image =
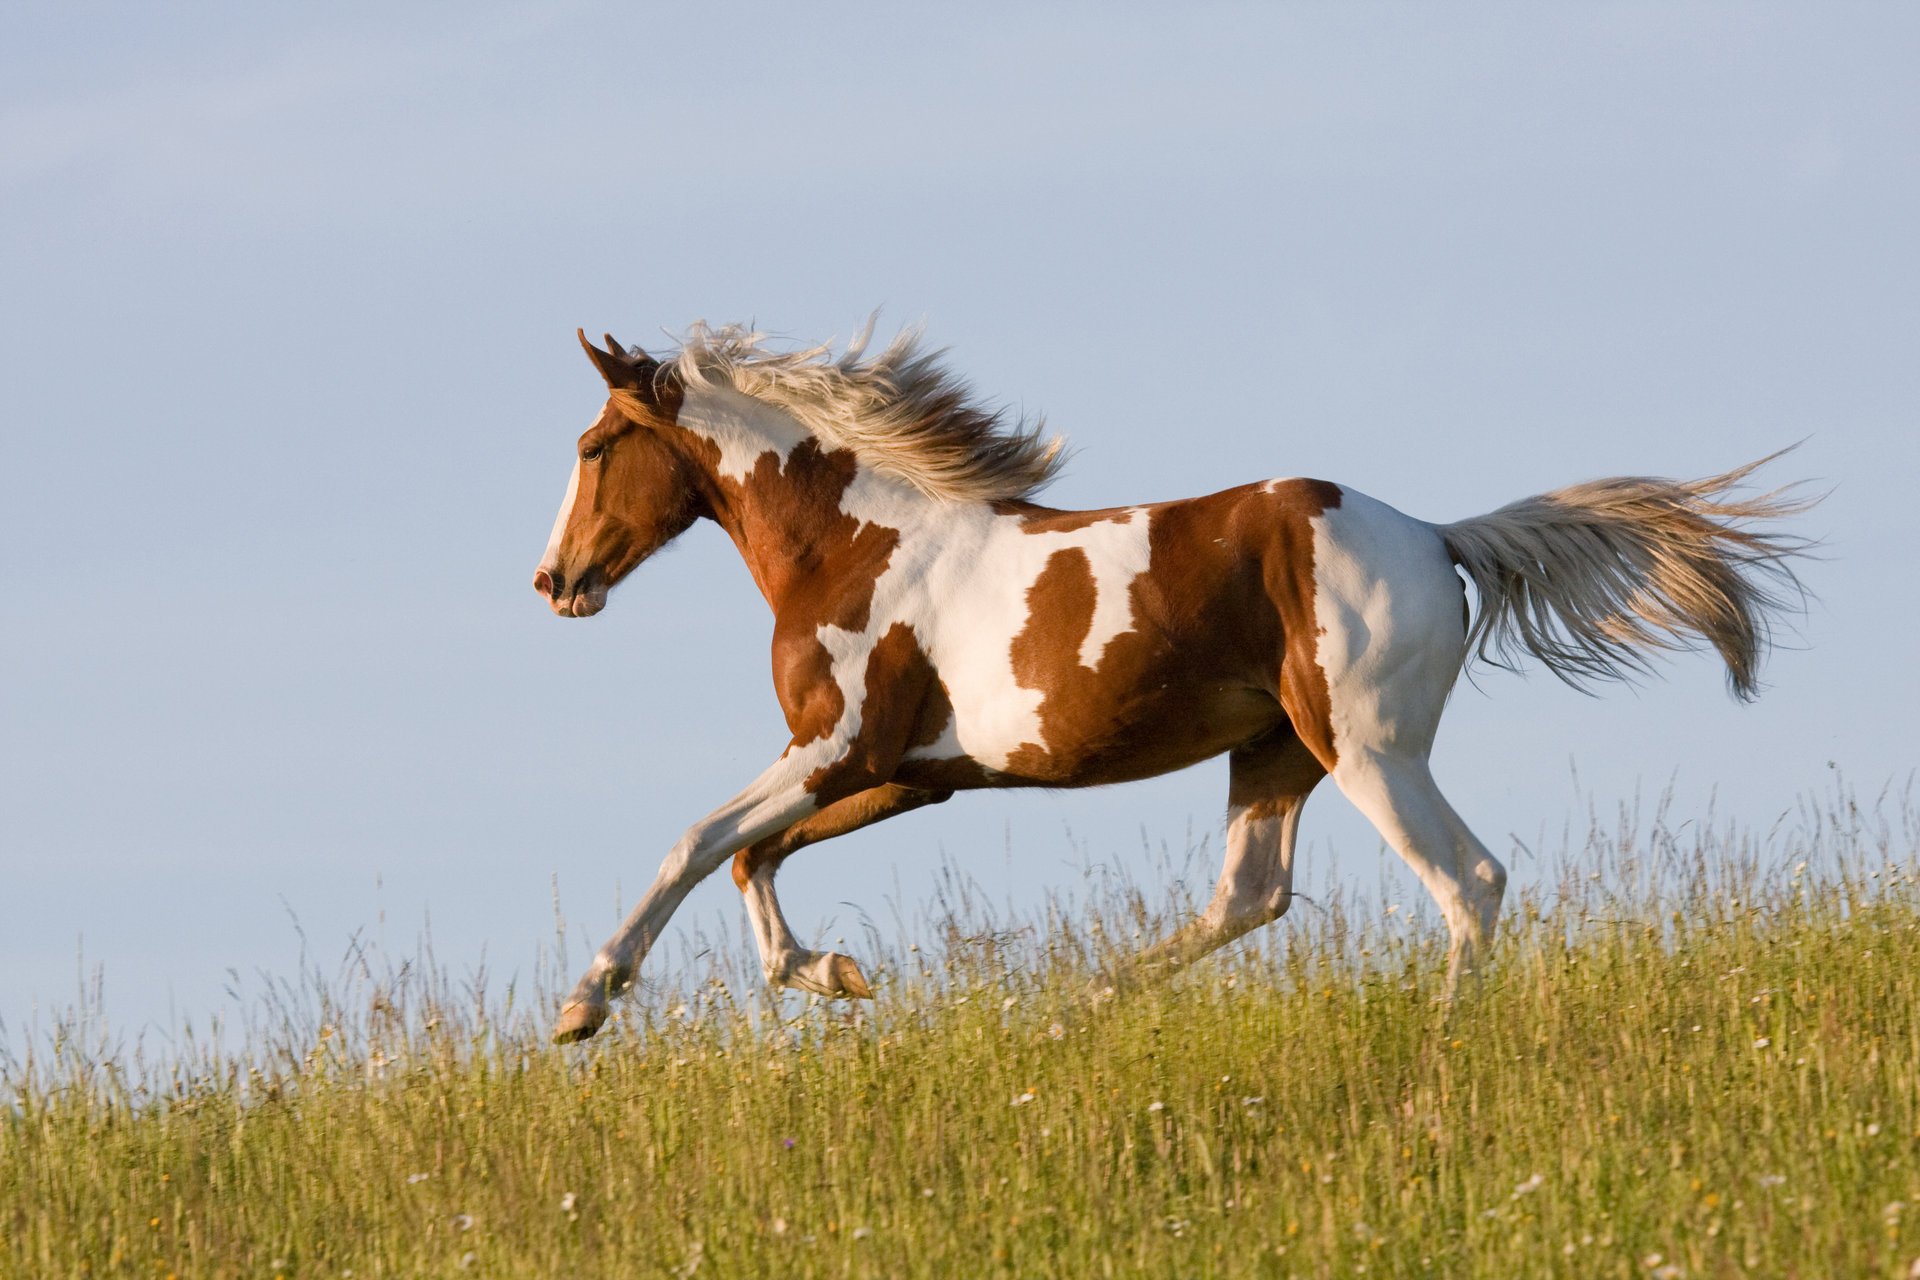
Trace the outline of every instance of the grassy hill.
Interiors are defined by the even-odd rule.
[[[564,1051],[544,1045],[548,999],[486,998],[417,968],[326,989],[292,986],[258,1012],[238,1048],[191,1050],[154,1069],[78,1022],[5,1071],[12,1109],[0,1115],[0,1273],[24,1276],[1489,1276],[1905,1276],[1920,1251],[1920,880],[1912,811],[1885,818],[1839,804],[1765,840],[1696,828],[1590,838],[1549,891],[1513,901],[1485,984],[1452,1007],[1436,1003],[1440,949],[1431,927],[1382,906],[1301,905],[1257,946],[1106,994],[1105,964],[1180,908],[1119,890],[1041,924],[993,920],[968,901],[946,902],[917,949],[878,954],[879,1000],[856,1009],[780,1001],[706,982],[632,1002],[598,1040]]]

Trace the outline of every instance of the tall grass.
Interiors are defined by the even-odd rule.
[[[553,996],[455,982],[429,964],[380,969],[362,956],[334,980],[307,975],[275,989],[236,1033],[143,1056],[78,1015],[3,1070],[9,1107],[0,1113],[0,1271],[19,1276],[1107,1276],[1906,1276],[1920,1248],[1920,848],[1911,804],[1857,808],[1844,795],[1765,834],[1630,815],[1594,828],[1543,889],[1513,901],[1485,984],[1451,1007],[1436,1002],[1442,942],[1424,918],[1358,899],[1302,906],[1254,945],[1109,995],[1103,976],[1115,955],[1172,923],[1190,903],[1111,882],[1026,922],[992,911],[957,878],[910,931],[919,948],[854,947],[882,980],[878,1001],[857,1008],[772,998],[717,971],[641,997],[589,1045],[558,1051],[543,1042]]]

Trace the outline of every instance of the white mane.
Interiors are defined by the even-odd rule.
[[[1028,498],[1056,476],[1064,463],[1063,440],[1042,438],[1043,420],[1028,421],[978,404],[962,381],[940,363],[940,353],[923,351],[919,329],[903,330],[880,354],[865,356],[873,326],[871,320],[836,358],[829,343],[794,352],[772,352],[762,345],[766,336],[742,326],[693,324],[680,351],[665,362],[690,386],[719,384],[783,409],[826,445],[852,450],[864,463],[904,480],[934,499],[961,503]]]

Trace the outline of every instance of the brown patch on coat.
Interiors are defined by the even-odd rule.
[[[931,679],[924,697],[917,723],[907,742],[908,749],[930,746],[939,741],[955,717],[949,688],[935,673]]]
[[[861,633],[869,624],[874,589],[899,542],[899,531],[859,520],[840,509],[841,499],[859,467],[851,451],[824,451],[816,441],[804,441],[790,452],[784,465],[773,450],[760,454],[748,476],[738,481],[717,477],[717,448],[704,439],[683,433],[715,452],[715,462],[708,472],[716,486],[716,518],[734,540],[776,616],[772,660],[775,689],[796,745],[829,737],[845,715],[844,695],[832,677],[832,657],[818,636],[823,625]]]
[[[1128,586],[1132,627],[1108,641],[1094,669],[1081,664],[1079,651],[1089,632],[1096,601],[1096,581],[1084,551],[1066,549],[1052,556],[1029,592],[1029,618],[1008,655],[1020,686],[1040,692],[1041,742],[1024,744],[1010,755],[1005,771],[1016,782],[1043,785],[1092,785],[1164,773],[1251,741],[1287,722],[1328,769],[1334,761],[1326,678],[1317,665],[1318,628],[1313,611],[1312,518],[1339,501],[1338,488],[1316,481],[1289,481],[1270,492],[1258,485],[1149,508],[1149,567]]]
[[[918,721],[925,690],[935,681],[933,667],[920,647],[911,624],[896,621],[869,650],[862,691],[860,727],[839,758],[815,770],[803,785],[824,803],[888,779],[897,764]]]
[[[1025,780],[991,768],[966,754],[951,757],[903,759],[895,768],[894,780],[914,787],[954,791],[1032,785]]]
[[[1282,520],[1288,526],[1287,555],[1275,559],[1268,572],[1268,591],[1281,615],[1288,642],[1281,670],[1280,699],[1301,738],[1325,770],[1332,773],[1337,763],[1328,680],[1317,653],[1321,629],[1316,612],[1315,562],[1312,520],[1342,504],[1344,492],[1334,483],[1310,479],[1285,481],[1271,496],[1281,500]]]
[[[731,875],[737,887],[744,891],[753,875],[769,865],[774,867],[805,846],[852,832],[880,820],[949,799],[953,792],[920,789],[889,783],[848,796],[735,854]]]
[[[1105,521],[1126,519],[1134,508],[1122,507],[1081,511],[1060,510],[1025,501],[1004,501],[992,504],[996,514],[1018,518],[1022,532],[1033,534],[1071,532]]]
[[[1091,630],[1096,604],[1096,584],[1090,560],[1084,548],[1074,547],[1054,552],[1026,593],[1027,623],[1011,642],[1010,659],[1016,682],[1026,688],[1044,690],[1066,654],[1079,666],[1078,655]]]
[[[1235,749],[1229,757],[1229,808],[1243,810],[1248,819],[1257,820],[1279,817],[1301,804],[1328,772],[1289,723],[1261,738]]]

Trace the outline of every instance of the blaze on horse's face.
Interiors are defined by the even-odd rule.
[[[609,590],[654,552],[685,530],[706,509],[692,467],[669,439],[675,408],[657,386],[658,364],[643,354],[630,355],[608,334],[609,352],[594,348],[581,333],[580,340],[613,393],[595,424],[580,438],[573,475],[533,585],[561,617],[588,617],[604,608]]]

